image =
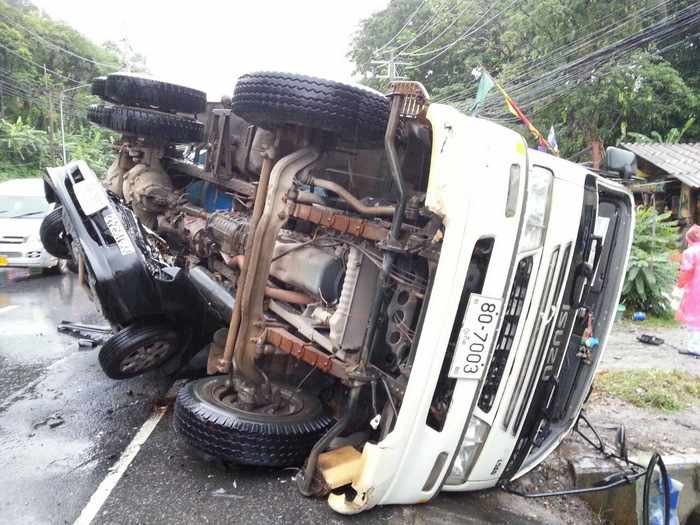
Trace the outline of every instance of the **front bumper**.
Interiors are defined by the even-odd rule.
[[[58,259],[52,256],[45,251],[40,241],[29,241],[19,244],[0,243],[0,256],[8,260],[5,266],[12,267],[43,268],[51,268],[58,265]]]
[[[61,167],[49,168],[44,178],[48,201],[62,204],[65,229],[70,239],[76,243],[85,263],[88,284],[98,300],[103,314],[110,323],[116,326],[126,326],[138,320],[163,316],[164,308],[156,281],[149,268],[145,257],[136,242],[137,223],[128,224],[121,208],[113,199],[106,197],[108,203],[107,207],[95,213],[85,213],[76,195],[74,188],[80,181],[92,181],[103,192],[101,185],[94,173],[84,161],[76,161]],[[108,221],[118,222],[127,233],[121,245],[115,239],[108,226]]]

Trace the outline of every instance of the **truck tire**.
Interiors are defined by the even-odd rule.
[[[99,97],[106,100],[105,88],[106,80],[106,76],[101,76],[93,79],[91,85],[91,94]]]
[[[161,366],[177,354],[180,350],[179,335],[175,330],[166,325],[130,325],[108,339],[99,352],[98,359],[101,366],[106,375],[113,379],[125,379],[137,376]]]
[[[158,138],[174,143],[194,143],[201,142],[203,138],[204,125],[198,121],[178,116],[149,110],[119,106],[91,105],[88,109],[87,116],[88,120],[97,125],[122,133]]]
[[[389,102],[385,96],[367,88],[302,75],[273,72],[257,72],[241,76],[236,84],[232,100],[232,111],[249,122],[267,129],[282,124],[295,124],[332,132],[344,139],[362,144],[376,143],[382,141],[388,124]]]
[[[71,259],[71,252],[66,239],[66,233],[62,216],[63,211],[62,207],[58,207],[44,217],[40,227],[39,233],[41,242],[48,253],[53,256],[62,259]]]
[[[187,87],[124,73],[109,74],[106,78],[104,94],[108,99],[124,105],[156,109],[168,112],[176,112],[196,114],[206,112],[206,94],[201,91]]]
[[[188,444],[203,453],[224,460],[247,465],[279,467],[302,465],[314,445],[333,423],[333,419],[324,414],[319,400],[303,392],[278,384],[286,398],[291,398],[297,408],[296,412],[286,415],[246,412],[234,407],[230,401],[232,395],[226,384],[227,376],[212,376],[189,382],[180,389],[175,405],[174,426]]]

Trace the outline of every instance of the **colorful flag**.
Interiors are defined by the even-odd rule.
[[[529,120],[515,102],[505,91],[500,85],[499,83],[494,80],[495,85],[501,93],[505,100],[506,105],[510,112],[520,120],[528,129],[531,133],[538,141],[538,149],[545,151],[548,149],[557,154],[558,153],[541,133]]]
[[[489,74],[484,70],[482,70],[476,96],[473,104],[470,109],[473,115],[476,116],[484,102],[489,91],[494,87],[495,83]]]

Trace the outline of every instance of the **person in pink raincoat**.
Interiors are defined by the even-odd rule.
[[[686,233],[688,248],[683,252],[677,286],[684,289],[684,294],[676,315],[677,319],[686,324],[689,333],[688,344],[689,353],[700,355],[700,226],[694,224]]]

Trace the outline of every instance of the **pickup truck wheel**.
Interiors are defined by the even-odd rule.
[[[249,122],[267,129],[282,124],[295,124],[332,132],[344,139],[363,144],[382,141],[388,124],[389,100],[382,94],[366,88],[302,75],[272,72],[258,72],[241,76],[236,84],[232,100],[232,111]]]
[[[48,253],[53,256],[62,259],[71,259],[71,252],[66,239],[66,234],[62,216],[63,211],[62,207],[58,207],[44,217],[40,227],[39,233],[41,242]]]
[[[201,91],[187,87],[128,74],[119,73],[107,75],[104,90],[104,95],[108,99],[124,105],[156,109],[163,111],[197,114],[206,111],[206,94]]]
[[[277,467],[301,465],[314,445],[333,423],[333,419],[324,414],[319,400],[305,393],[283,385],[277,385],[285,401],[281,411],[261,410],[250,412],[235,407],[236,394],[227,384],[227,376],[212,376],[188,383],[180,389],[175,405],[174,418],[175,427],[187,443],[205,454],[240,464]]]
[[[99,126],[123,133],[158,138],[175,143],[193,143],[202,142],[204,126],[200,121],[150,110],[118,106],[92,105],[88,108],[87,117],[89,121]]]
[[[100,350],[98,358],[101,366],[106,375],[113,379],[125,379],[137,376],[161,366],[177,354],[180,349],[178,333],[167,325],[132,325],[123,329],[107,340]]]

